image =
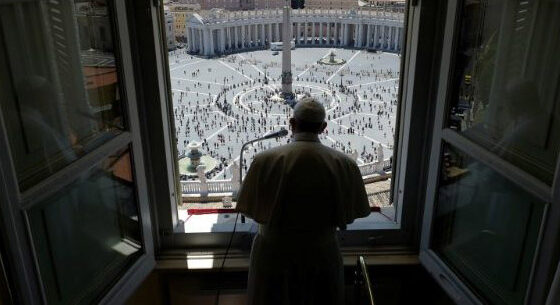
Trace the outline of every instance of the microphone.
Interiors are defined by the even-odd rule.
[[[284,129],[281,129],[281,130],[267,135],[261,138],[264,139],[262,140],[267,139],[283,137],[287,135],[288,135],[288,130]],[[258,142],[261,139],[257,139]]]
[[[251,140],[247,142],[242,145],[240,153],[239,172],[239,178],[240,182],[239,189],[240,190],[242,182],[243,157],[243,153],[247,145],[260,141],[268,139],[283,137],[287,135],[288,135],[288,130],[287,130],[283,128],[284,129],[282,129],[278,131],[256,139]]]
[[[240,151],[239,173],[239,187],[238,191],[236,195],[238,195],[238,194],[241,189],[243,177],[242,175],[243,167],[243,153],[247,145],[260,141],[275,138],[283,137],[287,135],[288,135],[288,130],[287,130],[283,128],[282,129],[278,131],[256,139],[251,140],[243,144]],[[242,216],[242,223],[245,223],[245,218],[246,217]]]

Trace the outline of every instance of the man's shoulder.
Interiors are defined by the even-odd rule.
[[[256,154],[254,159],[264,160],[272,158],[275,158],[283,154],[287,153],[293,149],[293,143],[294,142],[282,145],[270,148]]]
[[[351,164],[355,164],[355,161],[346,154],[340,151],[325,145],[321,145],[320,152],[324,154],[328,155],[333,159],[338,160],[345,163]]]
[[[324,149],[326,150],[335,157],[343,160],[347,162],[354,163],[354,161],[346,154],[340,151],[333,148],[329,147],[323,145]]]
[[[355,161],[351,159],[348,155],[335,149],[331,148],[320,143],[312,142],[293,142],[283,145],[271,148],[263,151],[259,153],[255,156],[255,159],[264,160],[277,158],[283,155],[290,155],[291,152],[301,152],[302,145],[305,146],[313,147],[313,152],[323,155],[328,155],[332,159],[336,159],[349,164],[355,164]]]

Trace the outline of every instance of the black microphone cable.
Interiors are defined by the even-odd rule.
[[[226,259],[230,249],[234,235],[236,230],[237,222],[240,213],[239,210],[236,214],[236,216],[234,226],[231,234],[229,240],[224,257],[221,264],[218,275],[218,279],[220,284],[217,291],[215,301],[215,305],[219,305],[219,301],[222,283],[223,282],[221,278]]]

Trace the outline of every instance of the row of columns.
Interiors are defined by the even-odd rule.
[[[404,33],[402,26],[375,24],[359,24],[343,22],[296,22],[293,27],[294,31],[293,35],[296,45],[318,45],[377,49],[396,52],[400,51]],[[217,29],[208,27],[187,27],[187,51],[192,53],[211,56],[239,50],[266,47],[272,42],[281,41],[281,23],[260,23],[244,25],[226,26]]]
[[[395,26],[368,24],[334,23],[328,22],[315,22],[311,23],[306,22],[295,24],[296,31],[294,36],[296,45],[317,45],[340,46],[347,46],[372,48],[376,48],[391,51],[400,51],[400,45],[402,37],[402,27]]]
[[[229,51],[261,47],[265,47],[272,41],[281,41],[281,23],[272,23],[268,24],[255,24],[234,26],[230,26],[217,29],[203,28],[196,28],[192,27],[187,30],[187,51],[207,55],[214,55],[217,53],[222,53]]]

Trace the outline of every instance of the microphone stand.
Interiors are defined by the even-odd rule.
[[[263,137],[251,140],[243,144],[240,152],[239,181],[239,186],[238,195],[241,188],[242,183],[243,155],[244,149],[249,145],[259,141],[286,136],[289,132],[285,129],[281,129],[280,131],[267,135]],[[236,229],[238,217],[239,217],[240,213],[238,210],[236,216],[234,223],[234,226],[231,234],[229,240],[224,257],[222,261],[221,266],[219,272],[219,278],[221,278],[221,274],[223,270],[227,256],[229,252]],[[221,287],[218,287],[218,292],[217,290],[215,301],[215,305],[219,304],[220,293],[221,291]],[[241,214],[241,223],[245,223],[245,216]],[[238,198],[235,198],[237,202]]]
[[[244,151],[247,146],[256,142],[269,139],[282,137],[287,135],[288,131],[285,129],[281,129],[280,131],[267,135],[263,137],[251,140],[243,144],[240,151],[239,182],[239,187],[238,194],[241,189],[243,177],[242,175],[243,169],[243,165],[244,161],[243,156]],[[241,223],[245,223],[245,216],[241,214]]]
[[[239,165],[240,163],[239,170],[239,183],[238,194],[241,189],[242,183],[243,164],[244,162],[243,155],[245,148],[249,145],[264,139],[265,138],[257,138],[259,139],[254,139],[247,142],[242,145],[240,152],[240,160]],[[245,216],[243,215],[241,215],[241,223],[245,223],[246,221]]]

